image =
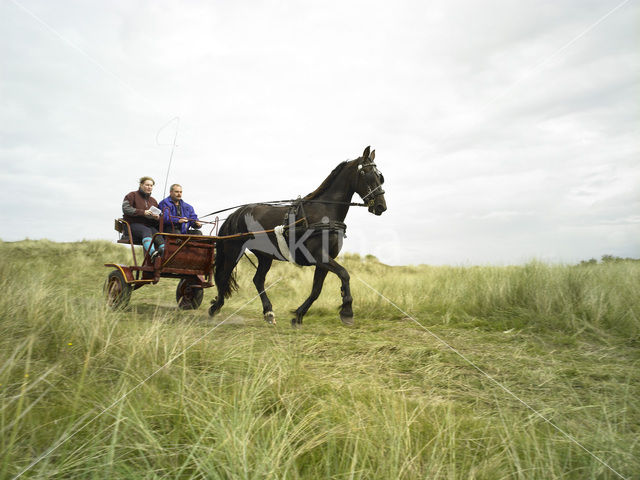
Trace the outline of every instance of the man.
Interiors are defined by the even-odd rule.
[[[170,196],[164,199],[160,202],[159,207],[162,211],[164,216],[164,231],[169,232],[193,235],[202,235],[202,232],[199,230],[202,226],[192,206],[182,200],[182,187],[178,184],[173,184],[170,188]]]
[[[128,193],[124,198],[122,205],[123,217],[130,225],[134,243],[138,244],[142,244],[144,249],[150,256],[154,255],[156,251],[152,242],[154,234],[158,233],[159,219],[159,214],[153,211],[158,208],[158,203],[151,195],[153,187],[155,183],[151,177],[145,176],[139,179],[139,190]],[[157,235],[153,242],[161,255],[164,250],[164,240],[161,236]]]

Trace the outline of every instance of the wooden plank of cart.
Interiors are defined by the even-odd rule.
[[[163,236],[165,245],[163,255],[152,257],[143,249],[143,261],[138,265],[130,224],[122,219],[115,219],[115,230],[121,233],[117,243],[130,244],[133,258],[133,265],[125,265],[107,262],[104,266],[116,268],[109,273],[104,287],[107,303],[112,309],[123,308],[129,303],[132,291],[148,284],[156,284],[162,278],[180,278],[176,291],[176,301],[180,309],[197,309],[203,300],[203,289],[213,287],[213,268],[215,257],[215,246],[219,236],[178,234],[162,232],[162,219],[161,217],[160,233],[154,235],[153,240],[158,234]],[[217,220],[214,225],[217,232]]]

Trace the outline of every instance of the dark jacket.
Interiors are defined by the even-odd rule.
[[[170,197],[167,197],[160,202],[159,207],[163,212],[164,218],[164,232],[171,232],[171,224],[173,224],[173,232],[186,234],[188,229],[191,228],[196,229],[195,223],[198,219],[193,207],[182,200],[179,201],[180,212],[178,206],[174,204]],[[189,222],[179,223],[178,220],[183,217],[189,219]]]
[[[158,207],[157,201],[152,197],[139,190],[128,193],[125,197],[122,204],[123,216],[124,220],[130,223],[140,223],[157,228],[158,228],[158,221],[152,218],[145,216],[144,212],[152,206]]]

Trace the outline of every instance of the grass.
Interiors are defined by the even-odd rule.
[[[101,287],[109,271],[101,265],[106,262],[130,262],[127,248],[105,242],[54,243],[46,241],[0,242],[0,434],[0,478],[19,478],[396,479],[550,479],[621,478],[640,478],[640,381],[639,364],[640,266],[633,262],[573,266],[533,263],[516,267],[388,267],[371,258],[346,255],[341,261],[351,273],[356,327],[343,328],[338,317],[339,282],[329,275],[323,293],[307,315],[302,330],[289,328],[290,313],[310,291],[312,271],[277,262],[267,282],[279,281],[269,292],[279,321],[276,327],[265,325],[251,279],[253,267],[243,259],[239,268],[240,291],[226,304],[219,317],[209,319],[205,307],[215,292],[205,292],[205,305],[195,312],[179,311],[174,304],[176,281],[163,279],[158,285],[134,291],[129,308],[114,313],[104,306]],[[496,384],[501,384],[550,421],[546,421]],[[449,348],[457,349],[495,382]],[[398,305],[405,314],[369,288],[367,284]]]

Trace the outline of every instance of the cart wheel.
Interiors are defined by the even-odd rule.
[[[192,279],[181,279],[176,290],[176,300],[180,309],[185,310],[198,309],[203,299],[203,288],[197,286],[198,282]]]
[[[131,285],[126,282],[120,270],[114,270],[109,275],[104,286],[104,293],[106,297],[107,304],[110,308],[115,309],[123,308],[128,305],[130,298],[132,289]]]

